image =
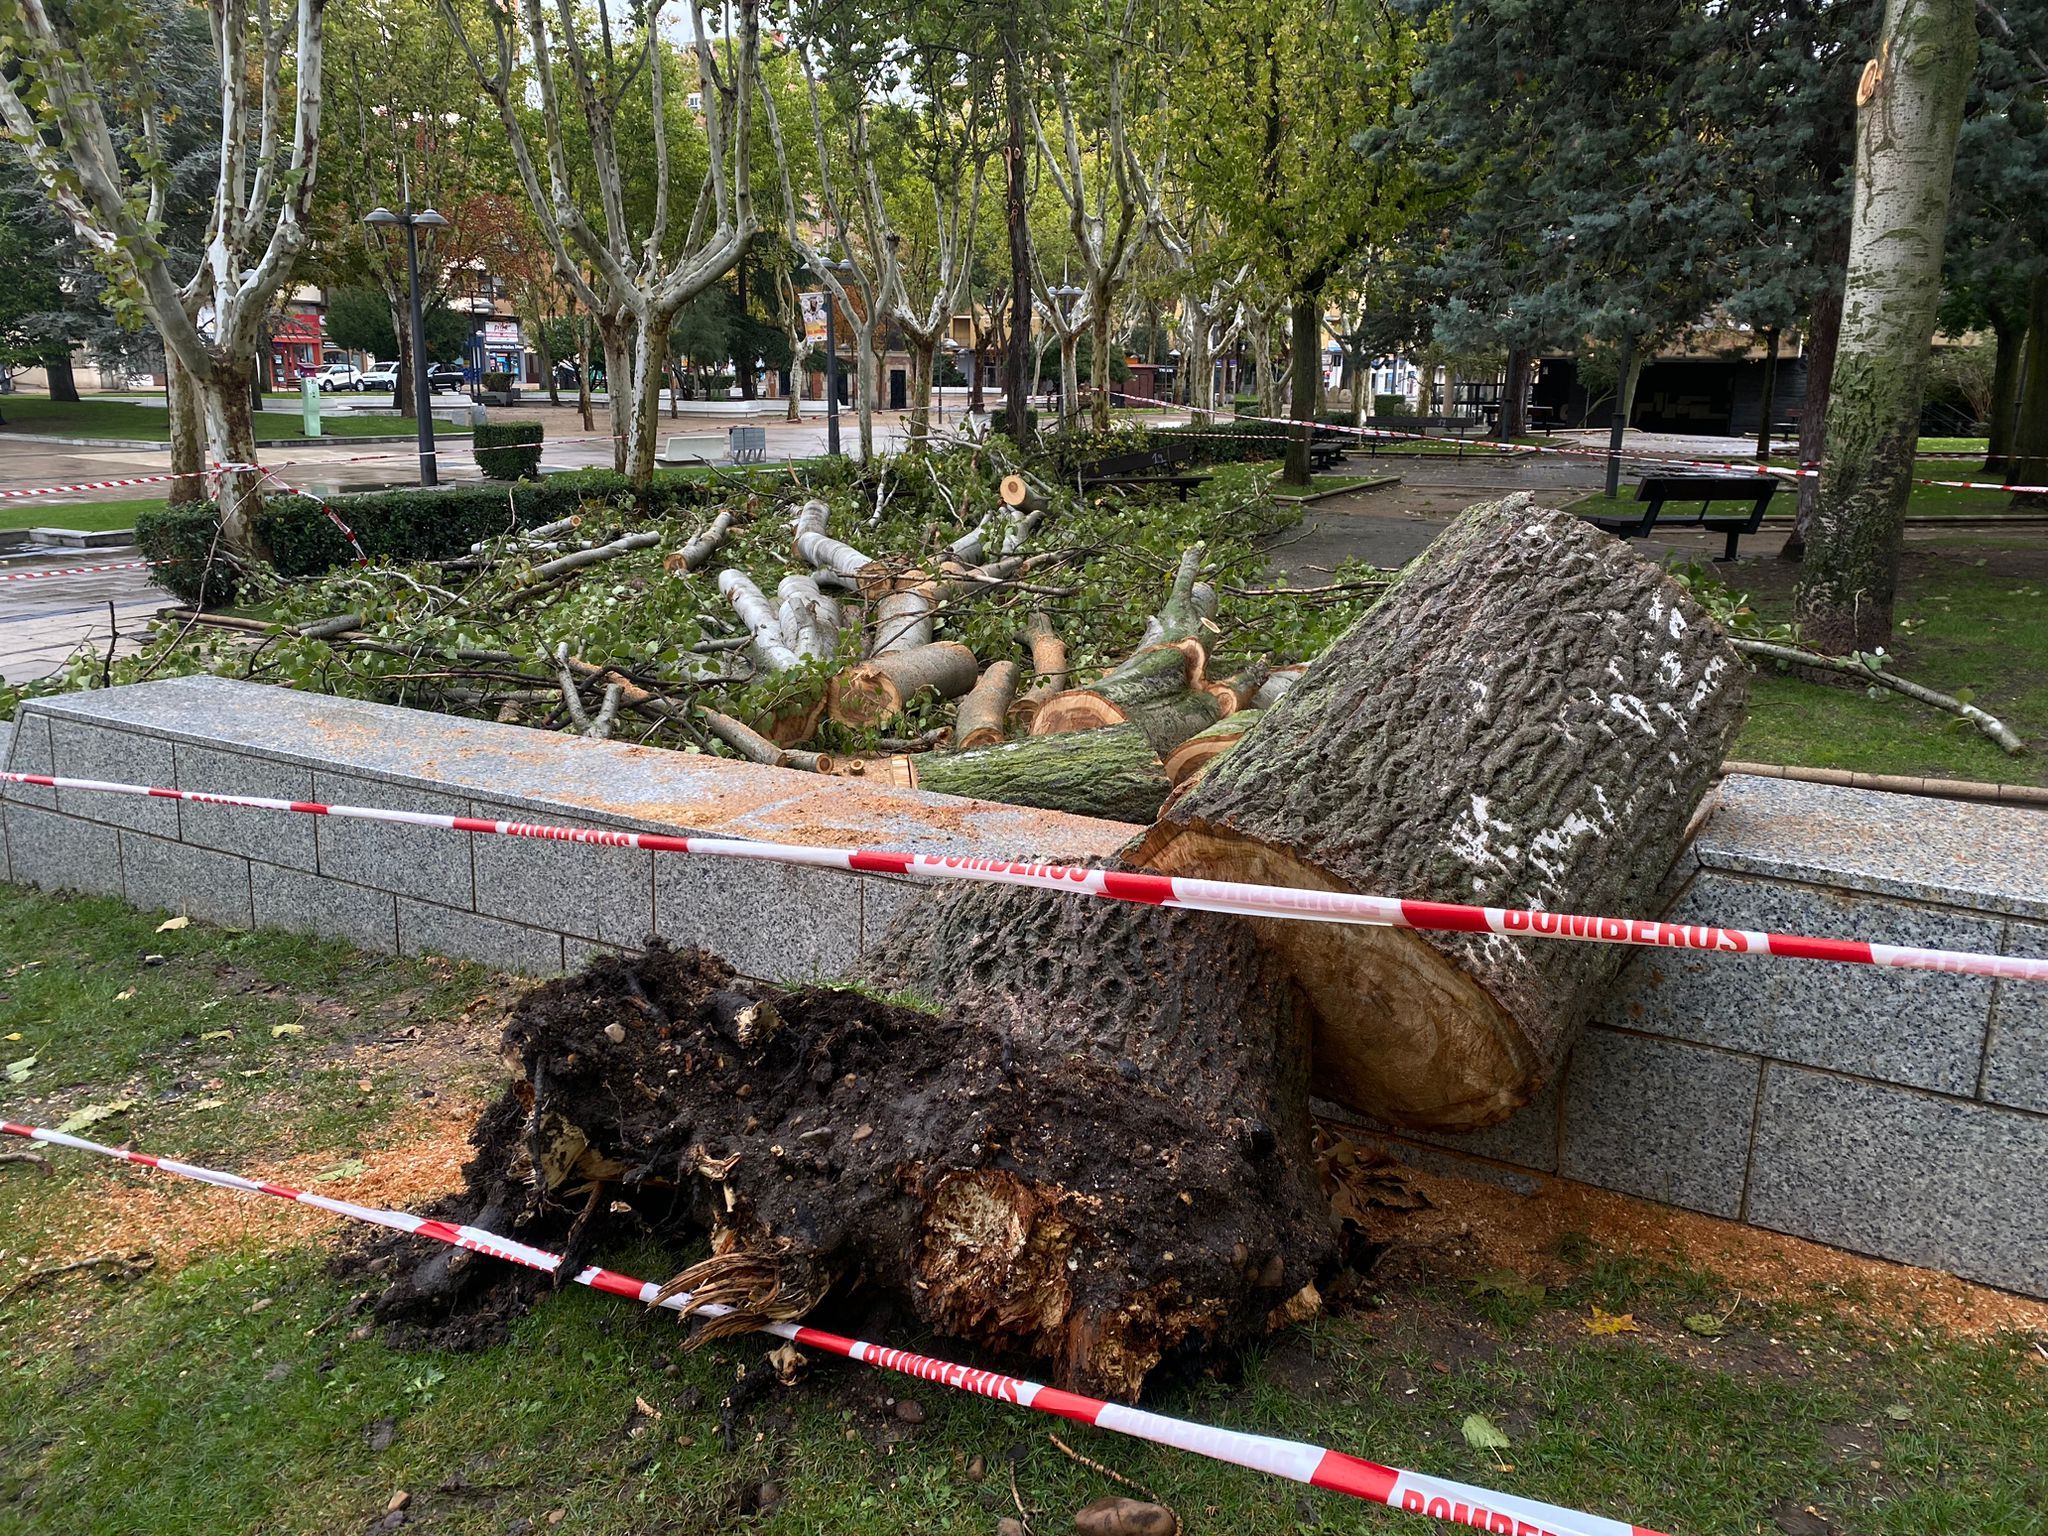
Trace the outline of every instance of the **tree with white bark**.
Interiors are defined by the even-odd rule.
[[[1796,605],[1807,640],[1827,652],[1870,651],[1889,640],[1906,505],[1911,492],[1926,360],[1941,297],[1944,239],[1959,127],[1978,46],[1975,9],[1969,0],[1888,0],[1878,49],[1858,87],[1859,115],[1847,282],[1827,413],[1825,449]]]
[[[132,0],[95,12],[90,33],[75,31],[68,14],[39,0],[10,0],[0,18],[0,127],[25,154],[42,185],[126,300],[133,303],[162,337],[166,355],[174,501],[202,498],[209,466],[226,542],[259,554],[252,516],[259,485],[251,389],[264,324],[307,239],[319,157],[324,0],[274,5],[267,0],[209,0],[207,8],[217,57],[221,116],[212,212],[200,260],[189,273],[175,272],[159,240],[171,187],[161,147],[169,124],[147,61],[153,35],[176,20],[164,7]]]
[[[497,108],[521,183],[564,285],[597,324],[604,353],[616,466],[640,486],[652,479],[669,336],[678,311],[733,269],[758,229],[751,178],[752,117],[759,79],[759,2],[736,0],[725,29],[714,33],[701,0],[688,3],[705,164],[685,225],[680,222],[669,112],[673,51],[661,34],[666,5],[657,0],[632,15],[637,35],[617,39],[608,6],[585,12],[568,0],[523,0],[486,8],[493,33],[485,50],[451,0],[440,2],[480,85]],[[644,91],[651,125],[650,198],[644,210],[629,193],[626,168],[643,147],[626,141],[627,108]],[[571,128],[562,100],[564,71],[581,121]],[[579,167],[571,153],[572,132],[589,161]]]

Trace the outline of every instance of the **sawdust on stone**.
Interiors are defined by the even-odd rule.
[[[1576,1232],[1615,1252],[1710,1272],[1742,1294],[1878,1326],[1918,1328],[1969,1339],[2017,1332],[2048,1337],[2048,1303],[1971,1282],[1941,1271],[1858,1255],[1795,1237],[1557,1179],[1541,1179],[1535,1193],[1523,1194],[1485,1182],[1393,1163],[1389,1165],[1431,1200],[1431,1208],[1387,1215],[1379,1236],[1413,1247],[1461,1251],[1477,1259],[1476,1268],[1509,1267],[1541,1280],[1569,1278],[1555,1255],[1561,1238]]]

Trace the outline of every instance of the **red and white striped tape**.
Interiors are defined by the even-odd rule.
[[[1436,902],[1035,862],[616,831],[289,800],[0,771],[0,782],[57,789],[159,798],[203,804],[402,824],[473,833],[781,863],[849,871],[1012,885],[1142,904],[1269,918],[1619,944],[1806,959],[2048,982],[2048,959],[1772,933],[1702,924]]]
[[[1426,1474],[1403,1470],[1303,1442],[1209,1426],[790,1323],[769,1322],[759,1330],[788,1341],[904,1375],[1435,1519],[1514,1536],[1660,1536],[1646,1527]],[[0,1120],[0,1133],[82,1151],[214,1186],[292,1201],[349,1219],[419,1236],[554,1275],[562,1268],[561,1256],[482,1229],[377,1208],[91,1141],[62,1132]],[[611,1295],[681,1312],[692,1303],[687,1292],[658,1301],[658,1285],[593,1265],[573,1274],[574,1283]],[[731,1308],[709,1303],[696,1309],[709,1317],[728,1315]]]
[[[137,560],[125,562],[9,573],[0,573],[0,581],[20,581],[149,567],[157,562]]]
[[[21,489],[0,489],[0,499],[20,499],[137,486],[167,482],[182,477],[169,473]]]

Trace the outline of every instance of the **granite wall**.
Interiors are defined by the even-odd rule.
[[[1552,1088],[1505,1124],[1463,1137],[1401,1137],[1366,1126],[1402,1153],[1530,1186],[1552,1174],[2048,1297],[2048,986],[1657,949],[1637,953]],[[10,786],[0,789],[0,875],[26,885],[97,892],[225,923],[331,934],[386,952],[433,950],[542,975],[655,932],[716,951],[743,972],[774,981],[833,975],[876,935],[908,892],[898,879],[146,800]],[[0,752],[15,771],[576,825],[1067,861],[1109,855],[1132,830],[1120,825],[203,678],[189,678],[30,702]],[[2048,813],[1755,778],[1729,778],[1674,883],[1673,918],[2005,953],[2048,954]]]
[[[1547,1173],[2048,1297],[2048,988],[2037,983],[1666,950],[1641,950],[1630,958],[1604,1008],[1546,1094],[1500,1126],[1461,1136],[1404,1137],[1361,1127],[1408,1157],[1443,1158],[1513,1184]],[[1684,861],[1668,916],[1684,921],[2005,954],[2048,955],[2048,812],[1732,776]]]

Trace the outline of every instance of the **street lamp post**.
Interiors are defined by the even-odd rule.
[[[408,204],[402,213],[394,213],[380,206],[365,217],[365,222],[382,230],[389,227],[402,227],[405,237],[420,480],[423,487],[437,486],[438,478],[418,269],[417,230],[448,228],[449,221],[431,208],[414,212]]]
[[[825,291],[826,309],[826,361],[828,453],[835,456],[840,454],[838,363],[836,339],[836,300],[833,288],[829,283]],[[814,270],[842,275],[855,269],[849,258],[835,261],[828,260],[813,263]]]

